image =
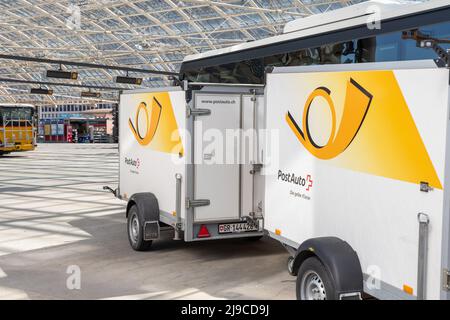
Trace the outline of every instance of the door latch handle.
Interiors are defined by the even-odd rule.
[[[209,206],[210,204],[210,200],[208,199],[198,199],[194,200],[186,199],[186,209],[187,209],[204,206]]]

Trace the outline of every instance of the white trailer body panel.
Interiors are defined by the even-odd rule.
[[[241,116],[241,95],[225,94],[211,94],[195,93],[195,108],[211,110],[209,115],[197,117],[194,122],[194,160],[195,164],[194,187],[194,194],[197,199],[209,199],[211,205],[195,208],[195,221],[200,222],[224,220],[236,220],[240,218],[240,168],[239,161],[226,162],[227,151],[231,154],[233,150],[227,150],[225,137],[228,130],[234,131],[240,128]]]
[[[126,200],[136,193],[151,192],[157,197],[160,210],[172,216],[176,210],[176,173],[185,176],[185,168],[184,151],[187,147],[184,135],[186,112],[185,92],[178,88],[170,88],[166,91],[156,92],[147,91],[127,92],[121,95],[119,114],[120,160],[119,192],[122,198]],[[185,206],[181,206],[181,218],[185,217]],[[182,179],[182,195],[185,195],[185,183]],[[160,113],[155,111],[159,106],[161,109]],[[135,135],[134,130],[138,130],[138,136]],[[144,102],[146,107],[139,107]]]
[[[353,65],[351,71],[332,72],[326,65],[318,73],[316,65],[313,72],[284,72],[268,74],[266,87],[267,129],[279,131],[279,166],[265,177],[265,227],[271,235],[296,247],[307,239],[324,236],[336,236],[349,243],[358,254],[365,276],[381,279],[381,288],[369,292],[381,298],[388,288],[392,298],[409,297],[402,292],[412,287],[414,297],[417,291],[419,224],[417,219],[418,213],[426,213],[430,218],[426,284],[426,299],[440,299],[442,294],[442,266],[449,262],[441,259],[442,250],[448,249],[443,221],[448,221],[448,212],[444,211],[445,181],[448,123],[449,69],[428,68],[418,69],[356,71]],[[420,182],[426,182],[434,189],[429,192],[420,192]]]
[[[259,162],[258,153],[262,153],[256,137],[258,125],[264,127],[264,99],[262,95],[255,96],[247,94],[224,92],[205,92],[199,91],[194,94],[194,108],[211,110],[209,115],[196,117],[194,121],[194,161],[195,165],[194,178],[194,196],[198,199],[208,199],[212,203],[208,206],[195,208],[195,222],[238,220],[256,211],[263,201],[263,177],[259,175],[254,175],[250,173],[253,168],[253,164]]]

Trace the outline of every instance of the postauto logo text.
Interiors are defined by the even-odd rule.
[[[286,173],[280,170],[278,172],[278,180],[285,182],[294,184],[306,188],[305,191],[310,191],[313,185],[313,181],[311,175],[307,174],[305,178],[299,175],[297,175],[293,173]]]
[[[139,158],[135,159],[130,158],[126,157],[125,158],[125,164],[127,164],[127,165],[135,167],[136,169],[140,169],[139,168],[141,164],[140,160]]]

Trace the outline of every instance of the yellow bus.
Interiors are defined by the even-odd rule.
[[[36,129],[35,108],[33,105],[25,104],[0,104],[0,156],[11,152],[26,151],[34,150],[36,143]]]

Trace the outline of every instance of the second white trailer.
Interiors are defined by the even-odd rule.
[[[349,65],[280,68],[267,75],[266,94],[267,130],[279,132],[279,163],[266,174],[265,203],[265,228],[272,237],[284,243],[292,255],[289,261],[290,272],[297,277],[297,297],[301,299],[333,299],[357,297],[363,292],[385,299],[448,299],[449,279],[449,188],[449,68],[438,68],[434,60],[399,63],[376,63]]]

